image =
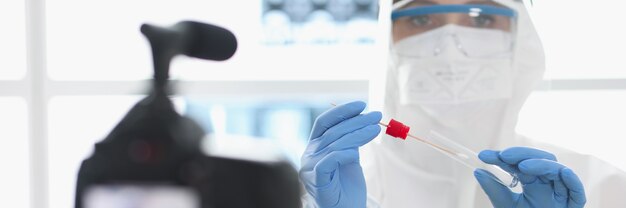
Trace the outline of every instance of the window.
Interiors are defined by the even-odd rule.
[[[0,131],[0,164],[4,165],[3,171],[0,171],[0,196],[12,196],[10,197],[3,197],[2,206],[9,207],[29,207],[29,196],[30,186],[29,175],[30,171],[29,166],[30,162],[27,132],[27,122],[26,105],[23,99],[16,97],[0,97]]]
[[[26,44],[25,36],[26,38],[25,23],[24,2],[17,0],[12,0],[8,1],[4,1],[0,2],[0,24],[3,28],[2,33],[2,38],[0,38],[0,58],[2,66],[0,70],[0,80],[16,80],[21,78],[24,76],[26,69],[26,51],[25,42]]]
[[[593,2],[578,0],[573,1],[563,0],[553,0],[549,1],[533,1],[534,5],[530,9],[534,24],[541,37],[546,54],[547,60],[548,77],[555,79],[626,79],[626,62],[622,61],[626,44],[626,30],[618,29],[619,25],[623,25],[621,14],[626,2],[607,0],[598,0]],[[589,9],[591,5],[600,9]]]
[[[336,79],[363,80],[369,78],[367,72],[372,69],[372,64],[361,60],[374,60],[378,55],[370,37],[370,41],[358,42],[359,38],[351,38],[355,40],[338,47],[325,43],[293,45],[278,45],[267,43],[268,37],[262,32],[271,25],[264,24],[261,18],[262,6],[261,1],[247,2],[244,7],[238,1],[221,1],[217,2],[185,0],[181,1],[159,1],[143,0],[130,2],[121,0],[94,2],[88,2],[77,0],[47,3],[48,67],[51,78],[58,80],[134,80],[149,79],[152,74],[151,54],[147,42],[138,30],[141,23],[150,23],[162,26],[168,26],[181,20],[190,19],[214,24],[228,28],[236,34],[239,45],[238,51],[233,58],[226,62],[212,62],[192,60],[181,58],[173,63],[172,77],[188,80],[304,80],[327,79],[329,73]],[[375,20],[370,18],[366,27],[355,27],[354,32],[345,34],[359,34],[376,26]],[[268,67],[258,68],[268,63],[273,63]],[[272,54],[272,56],[259,56],[262,54]],[[341,29],[346,26],[340,26],[336,29]],[[67,8],[82,8],[68,10]]]
[[[0,1],[0,23],[2,27],[0,43],[0,162],[5,168],[0,173],[0,196],[9,196],[3,198],[1,207],[30,207],[29,194],[31,190],[30,181],[30,164],[29,144],[27,126],[28,119],[27,105],[23,97],[19,97],[25,92],[23,78],[26,72],[26,39],[25,16],[25,2],[17,0],[11,1]]]

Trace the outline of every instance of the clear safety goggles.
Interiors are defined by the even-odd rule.
[[[517,18],[517,14],[514,10],[491,1],[479,4],[435,4],[431,1],[413,0],[404,0],[394,3],[391,16],[392,22],[392,39],[394,44],[419,36],[437,36],[428,38],[421,41],[410,41],[415,45],[415,49],[396,51],[399,55],[415,57],[425,57],[436,56],[452,46],[468,57],[491,57],[512,52]],[[454,25],[456,29],[450,29],[449,25]],[[442,28],[446,31],[437,30]]]

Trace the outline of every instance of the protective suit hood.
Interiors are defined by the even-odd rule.
[[[493,0],[518,12],[517,26],[513,34],[514,40],[512,67],[512,97],[485,102],[480,101],[456,106],[448,106],[445,112],[451,114],[450,118],[444,117],[433,117],[419,105],[404,105],[399,102],[398,57],[391,52],[389,56],[384,98],[383,123],[393,118],[411,126],[411,132],[416,135],[424,135],[433,130],[463,145],[476,152],[485,149],[510,146],[516,138],[515,127],[520,109],[534,87],[541,79],[545,69],[543,48],[525,7],[522,2],[510,0]],[[469,203],[475,203],[474,195],[479,191],[470,170],[444,155],[417,141],[411,140],[403,141],[384,135],[369,147],[365,148],[366,159],[369,150],[375,153],[375,173],[369,172],[366,164],[366,178],[376,177],[377,183],[368,183],[369,193],[380,201],[383,207],[397,207],[408,206],[412,200],[428,201],[427,207],[467,207]],[[389,189],[401,189],[393,191],[395,196],[389,196]],[[389,17],[382,17],[382,21],[391,21]],[[425,199],[415,199],[416,195]],[[393,180],[393,178],[402,178],[403,180]],[[457,196],[453,199],[446,196]],[[394,49],[391,43],[390,51]]]
[[[513,136],[518,114],[523,104],[535,86],[541,79],[545,70],[545,64],[543,48],[525,7],[522,2],[510,0],[493,0],[518,12],[517,26],[514,35],[512,84],[512,96],[507,99],[501,99],[487,104],[475,102],[460,106],[465,107],[483,106],[473,115],[465,115],[461,121],[449,122],[441,118],[431,118],[420,105],[403,105],[399,103],[399,85],[397,64],[399,57],[391,52],[388,64],[384,110],[384,114],[388,119],[395,118],[408,124],[416,131],[421,132],[434,128],[446,135],[445,131],[465,129],[458,133],[465,134],[472,131],[489,132],[476,135],[480,141],[474,140],[470,143],[480,143],[489,146],[477,146],[476,148],[484,148],[498,145],[502,139],[507,140]],[[449,111],[460,110],[451,105]],[[485,119],[489,119],[490,123],[485,123]],[[497,125],[501,128],[492,128]]]

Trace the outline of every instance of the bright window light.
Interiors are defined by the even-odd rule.
[[[547,78],[558,79],[605,79],[626,78],[626,62],[624,62],[624,51],[626,47],[626,30],[622,29],[623,21],[623,9],[626,5],[626,1],[604,0],[587,1],[583,0],[551,0],[547,1],[533,1],[535,5],[530,7],[531,16],[542,41],[546,53],[548,74],[546,74]],[[590,9],[591,5],[595,9]]]
[[[25,30],[25,14],[24,1],[10,0],[0,1],[0,25],[2,25],[2,35],[0,39],[0,63],[2,67],[0,70],[0,80],[14,80],[22,78],[26,71],[26,50],[25,39],[26,35]]]
[[[23,99],[14,97],[0,97],[0,126],[2,130],[0,130],[0,163],[3,167],[0,173],[0,196],[2,196],[2,207],[30,207],[29,198],[30,185],[29,178],[30,173],[29,168],[30,163],[28,150],[29,152],[27,133],[27,117],[26,104]]]
[[[324,80],[328,79],[343,80],[363,80],[369,78],[369,69],[384,69],[381,56],[374,44],[361,44],[357,43],[340,45],[325,44],[317,45],[295,45],[291,46],[266,44],[266,34],[262,17],[261,1],[246,2],[244,7],[238,1],[202,1],[184,0],[180,1],[150,0],[126,1],[121,0],[103,1],[91,1],[69,0],[47,3],[47,42],[48,51],[47,55],[49,74],[54,80],[128,80],[149,79],[152,74],[152,64],[150,48],[145,39],[139,31],[140,24],[148,22],[161,26],[168,26],[182,20],[195,20],[218,25],[229,29],[237,36],[238,50],[232,58],[224,62],[209,61],[178,57],[172,64],[171,74],[173,79],[196,80]],[[376,32],[371,20],[369,25],[355,21],[354,24],[346,24],[339,29],[351,28],[352,32],[341,30],[343,36],[353,35],[352,39],[358,39],[358,34]]]

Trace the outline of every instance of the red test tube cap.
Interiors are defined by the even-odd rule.
[[[385,133],[391,136],[405,140],[408,135],[410,128],[409,126],[404,125],[404,124],[393,119],[391,119],[389,123]]]

